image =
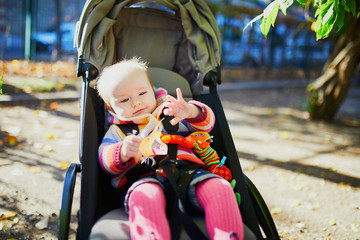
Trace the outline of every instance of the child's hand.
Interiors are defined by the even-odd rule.
[[[198,117],[200,114],[200,109],[194,105],[187,103],[184,99],[181,92],[180,88],[177,88],[176,91],[177,95],[177,99],[169,95],[168,94],[167,98],[170,102],[166,105],[167,109],[164,110],[164,114],[167,115],[172,115],[175,117],[169,122],[173,125],[174,125],[183,120],[183,119],[194,118]]]
[[[132,158],[134,158],[137,163],[141,158],[141,154],[139,150],[140,142],[141,144],[142,138],[139,136],[133,135],[129,135],[125,137],[123,143],[121,150],[121,162],[125,163],[126,162],[130,160]]]

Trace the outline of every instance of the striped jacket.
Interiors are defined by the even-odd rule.
[[[108,131],[107,131],[99,148],[99,161],[102,168],[105,172],[111,175],[112,179],[112,185],[117,188],[122,187],[126,181],[126,174],[131,168],[135,166],[135,160],[132,159],[124,164],[120,162],[120,152],[125,135],[117,125],[118,124],[126,124],[130,122],[122,122],[111,114],[109,114],[109,121],[111,124]],[[215,118],[213,111],[206,105],[197,101],[192,100],[188,103],[193,104],[201,109],[201,114],[196,118],[182,120],[179,124],[178,134],[184,137],[195,131],[205,131],[210,132],[214,126]],[[177,153],[177,160],[185,160],[205,165],[194,153],[193,149],[185,148],[181,146],[178,146]],[[141,134],[149,123],[145,121],[141,121],[142,123],[138,124],[139,134]],[[161,93],[156,95],[159,100]],[[166,134],[165,129],[162,133]]]

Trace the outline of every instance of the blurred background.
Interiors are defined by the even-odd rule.
[[[316,41],[315,34],[306,23],[303,9],[294,7],[289,11],[288,16],[279,16],[276,23],[276,27],[271,30],[266,40],[260,31],[260,21],[255,22],[253,27],[243,30],[247,23],[257,15],[261,13],[266,6],[264,1],[217,1],[213,0],[211,4],[215,13],[217,22],[221,31],[222,43],[222,66],[229,68],[245,67],[250,68],[270,68],[274,69],[289,68],[296,70],[298,78],[310,79],[316,76],[329,56],[333,45],[331,39]],[[0,0],[0,59],[6,61],[16,59],[22,59],[51,62],[62,60],[76,62],[76,51],[74,47],[73,40],[76,27],[76,23],[80,16],[85,0],[72,1],[68,0],[55,0],[51,1],[41,0],[28,0],[18,1]],[[231,11],[227,8],[222,10],[220,6],[232,6]],[[276,75],[281,78],[281,73]]]

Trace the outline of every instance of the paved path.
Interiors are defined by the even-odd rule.
[[[346,124],[343,120],[349,117],[359,122],[358,108],[352,108],[360,102],[356,91],[351,93],[334,124],[317,123],[306,120],[306,114],[303,110],[303,104],[307,102],[302,88],[290,88],[244,89],[240,86],[237,90],[219,90],[220,95],[244,172],[249,176],[259,189],[272,213],[282,239],[360,239],[360,189],[359,182],[360,128]],[[1,207],[7,206],[19,213],[22,223],[28,226],[25,233],[29,234],[30,228],[35,239],[56,239],[57,218],[65,172],[63,168],[64,162],[78,162],[79,101],[63,102],[51,107],[48,103],[22,106],[0,107],[0,126],[2,131],[6,131],[17,137],[18,143],[13,146],[7,146],[7,151],[1,151],[0,177]],[[34,225],[45,218],[49,220],[47,230],[37,230]],[[22,230],[16,228],[23,225],[18,224],[12,228],[12,234],[5,237],[13,237]],[[73,211],[75,216],[79,196],[77,187]]]

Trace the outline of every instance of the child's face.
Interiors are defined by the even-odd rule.
[[[123,119],[140,116],[146,114],[151,113],[155,110],[156,106],[156,100],[154,92],[152,87],[145,73],[141,71],[138,71],[131,74],[125,79],[121,81],[113,91],[113,95],[110,101],[111,106],[116,114]]]

